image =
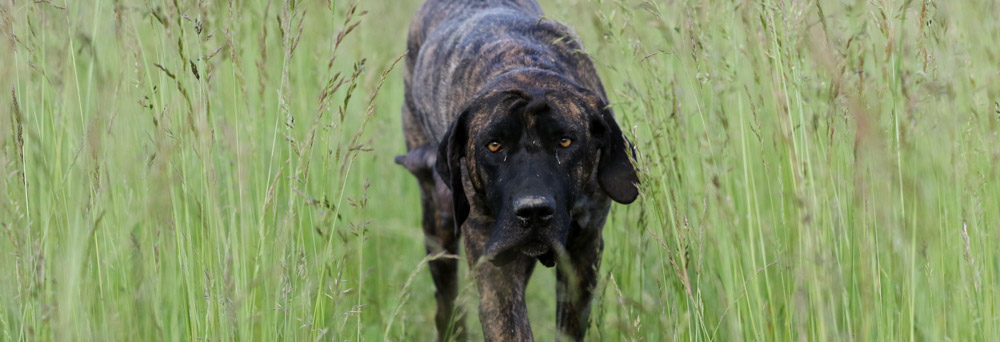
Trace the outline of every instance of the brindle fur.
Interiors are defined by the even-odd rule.
[[[596,283],[603,243],[601,234],[612,198],[626,204],[635,199],[637,179],[627,157],[628,146],[607,107],[607,98],[593,64],[569,29],[555,22],[541,19],[543,12],[534,0],[428,0],[415,15],[410,26],[402,119],[408,154],[396,160],[415,175],[420,185],[426,253],[458,255],[458,237],[464,235],[466,258],[473,271],[480,297],[480,321],[487,341],[533,341],[523,292],[538,259],[550,267],[557,257],[557,324],[560,337],[581,341],[589,323],[590,303]],[[581,185],[573,189],[574,198],[567,209],[572,221],[556,249],[537,259],[515,252],[502,262],[482,262],[499,257],[488,252],[498,224],[498,215],[483,196],[492,179],[485,179],[476,159],[467,153],[477,148],[477,134],[511,111],[512,106],[528,98],[541,99],[545,106],[557,108],[562,122],[589,128],[596,119],[611,128],[606,137],[587,137],[576,143],[586,144],[592,156],[571,171],[569,177]],[[453,258],[439,258],[429,263],[437,294],[437,312],[435,318],[440,340],[465,339],[464,314],[456,307],[458,262]],[[527,126],[535,125],[526,108],[523,120]]]

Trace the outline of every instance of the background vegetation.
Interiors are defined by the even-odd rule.
[[[399,124],[402,65],[406,26],[419,1],[0,0],[0,321],[1,341],[433,340],[433,288],[425,267],[416,182],[391,159],[404,150]],[[870,0],[765,1],[626,0],[543,0],[548,16],[575,28],[597,63],[620,121],[639,146],[643,193],[636,205],[615,207],[605,231],[606,248],[589,340],[701,341],[786,340],[972,341],[1000,339],[1000,136],[1000,3],[993,1]],[[538,269],[528,291],[529,310],[537,339],[550,340],[554,334],[554,278],[551,269]],[[475,287],[465,278],[459,299],[470,312],[469,333],[479,337]]]

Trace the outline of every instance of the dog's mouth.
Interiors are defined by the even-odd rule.
[[[553,267],[564,249],[562,243],[553,239],[546,239],[547,241],[536,239],[528,239],[521,243],[487,243],[486,259],[496,266],[501,267],[519,257],[535,258],[546,267]]]
[[[525,225],[514,217],[500,216],[507,218],[498,220],[491,233],[485,246],[483,257],[497,267],[501,267],[510,262],[518,259],[525,260],[536,259],[547,267],[553,267],[564,249],[570,226],[564,223],[570,221],[566,214],[557,212],[553,221],[546,224],[536,225]]]
[[[525,255],[529,257],[537,257],[549,251],[549,246],[540,242],[532,241],[525,244],[519,248],[520,252]]]

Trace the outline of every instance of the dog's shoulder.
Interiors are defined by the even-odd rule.
[[[411,21],[408,34],[408,46],[412,52],[416,52],[429,35],[443,25],[449,23],[455,23],[482,13],[494,10],[506,10],[520,13],[526,16],[542,17],[543,13],[539,5],[533,0],[427,0],[418,10]]]

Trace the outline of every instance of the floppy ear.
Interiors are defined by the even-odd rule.
[[[455,231],[459,232],[461,226],[469,215],[470,206],[465,194],[462,179],[461,160],[465,155],[465,146],[467,142],[467,118],[470,111],[466,110],[457,118],[439,143],[435,168],[440,177],[451,190],[454,212]]]
[[[629,158],[629,154],[634,154],[634,147],[625,137],[616,122],[610,109],[603,106],[600,110],[600,115],[596,115],[592,121],[592,134],[601,141],[601,153],[598,168],[598,181],[603,190],[608,194],[610,198],[620,203],[627,204],[631,203],[638,197],[638,190],[637,186],[639,182],[636,171]]]

